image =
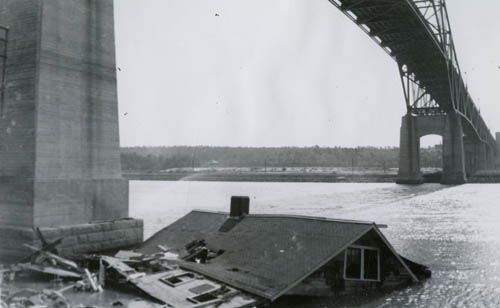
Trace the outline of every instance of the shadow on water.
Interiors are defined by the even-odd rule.
[[[425,183],[440,183],[442,176],[442,172],[440,171],[432,173],[425,173],[422,175]]]
[[[458,185],[450,185],[440,184],[438,180],[437,182],[431,182],[423,184],[416,185],[406,184],[396,184],[396,186],[390,187],[385,189],[393,198],[396,197],[393,201],[395,202],[404,199],[408,199],[434,193],[448,189],[456,187]]]
[[[345,201],[349,206],[343,206],[345,211],[359,213],[364,210],[375,210],[381,207],[385,207],[390,204],[397,204],[415,198],[417,199],[423,196],[428,195],[449,189],[456,186],[437,184],[432,183],[430,184],[413,185],[405,184],[398,184],[388,185],[385,187],[375,187],[367,189],[338,193],[333,196],[336,200]],[[330,202],[321,210],[328,212],[330,203]],[[331,214],[336,215],[341,214],[341,212],[336,211]],[[330,199],[333,197],[329,195]]]

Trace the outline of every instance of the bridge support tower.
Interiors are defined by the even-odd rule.
[[[0,259],[7,260],[27,255],[23,243],[35,244],[37,240],[32,228],[39,227],[47,239],[64,238],[59,248],[63,256],[126,247],[140,243],[143,238],[143,222],[128,217],[128,182],[121,175],[118,123],[113,8],[113,0],[0,0],[0,24],[9,27],[5,66],[0,105],[0,235]]]
[[[446,184],[461,184],[466,182],[466,174],[464,156],[463,130],[460,117],[454,113],[437,115],[416,115],[408,114],[403,117],[401,127],[400,138],[399,170],[397,179],[397,183],[402,184],[418,184],[423,183],[423,179],[420,169],[420,138],[426,135],[432,134],[441,135],[443,138],[443,173],[441,183]]]
[[[496,148],[493,155],[493,161],[495,168],[500,170],[500,132],[497,132],[496,135]]]
[[[455,112],[449,111],[446,116],[443,138],[443,172],[441,180],[441,184],[462,184],[466,182],[465,157],[463,138],[464,134],[461,119]]]
[[[420,169],[420,138],[417,127],[417,118],[407,113],[402,119],[400,131],[399,168],[397,182],[399,184],[419,184],[423,183],[423,178]]]

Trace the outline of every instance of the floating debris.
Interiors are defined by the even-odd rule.
[[[169,264],[169,266],[164,266],[161,271],[150,274],[138,271],[134,268],[118,258],[103,256],[102,261],[107,270],[106,276],[118,283],[131,285],[153,298],[165,304],[169,307],[218,307],[235,308],[250,305],[254,305],[258,302],[256,298],[241,292],[224,284],[218,283],[203,276],[190,271],[183,270],[174,264]],[[129,255],[134,255],[121,253],[120,256]]]

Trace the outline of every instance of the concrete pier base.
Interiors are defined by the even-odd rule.
[[[495,164],[494,161],[495,157],[494,148],[490,146],[486,146],[486,169],[491,170],[495,168]]]
[[[492,157],[493,162],[492,162],[495,168],[496,169],[500,170],[500,132],[497,132],[495,136],[496,136],[496,149],[492,149],[493,155],[492,153],[493,159]]]
[[[5,88],[0,105],[0,225],[0,258],[8,258],[24,254],[23,243],[34,241],[32,229],[37,227],[65,238],[62,248],[64,254],[88,252],[129,246],[142,241],[142,223],[128,218],[128,181],[122,178],[120,156],[113,8],[113,0],[0,0],[0,24],[9,28],[5,70]]]
[[[48,243],[62,238],[61,244],[56,247],[60,256],[72,257],[87,253],[91,253],[121,249],[135,246],[143,241],[143,221],[135,219],[118,219],[120,220],[98,222],[66,226],[50,227],[43,227],[39,229]],[[22,245],[29,244],[40,247],[42,243],[34,233],[33,229],[8,226],[0,226],[0,232],[4,237],[0,243],[0,260],[3,262],[14,262],[32,253],[32,251]]]
[[[445,115],[422,115],[418,116],[409,114],[405,115],[402,119],[400,134],[399,168],[397,180],[397,184],[419,184],[423,183],[423,179],[420,169],[420,138],[424,136],[432,134],[443,136],[443,174],[441,179],[441,183],[446,184],[462,184],[466,182],[464,143],[463,139],[464,135],[460,117],[456,113],[450,112]],[[475,164],[481,160],[484,164],[486,160],[485,147],[475,145],[468,145],[467,149],[475,153],[471,158],[470,168],[476,168]]]
[[[442,184],[462,184],[466,182],[465,160],[463,139],[464,135],[461,120],[457,114],[451,112],[446,115],[445,126],[443,136],[443,173],[441,181]]]
[[[423,178],[420,169],[420,138],[418,135],[416,118],[410,115],[407,115],[402,118],[402,122],[400,132],[400,141],[399,164],[398,176],[396,182],[399,184],[419,184],[423,183]]]

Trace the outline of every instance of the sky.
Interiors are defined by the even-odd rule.
[[[185,145],[238,146],[398,146],[401,118],[406,110],[396,63],[362,31],[327,0],[115,0],[115,21],[120,131],[121,146],[162,146]],[[470,92],[493,134],[500,129],[500,21],[497,14],[500,10],[500,0],[448,0],[448,9],[459,62]],[[422,140],[423,146],[440,143],[441,137],[431,136]]]

